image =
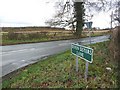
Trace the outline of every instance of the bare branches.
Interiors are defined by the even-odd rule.
[[[56,26],[65,27],[67,26],[72,27],[74,28],[76,24],[75,12],[74,7],[74,3],[73,1],[75,0],[66,0],[64,3],[64,0],[59,0],[61,1],[57,2],[55,6],[56,10],[56,15],[53,17],[54,18],[47,21],[46,20],[46,24],[49,24],[51,26]],[[113,13],[115,13],[114,15],[115,21],[116,19],[119,23],[120,19],[120,14],[118,17],[118,12],[120,12],[118,9],[118,8],[120,5],[118,5],[118,0],[97,0],[94,2],[93,2],[90,0],[86,0],[85,4],[84,2],[85,11],[89,13],[86,13],[86,15],[83,15],[85,19],[86,16],[88,20],[88,18],[91,19],[96,11],[98,12],[102,11],[106,11],[105,12],[110,10],[115,11],[116,8],[116,12]]]
[[[48,21],[46,21],[46,25],[47,24],[54,26],[58,25],[62,27],[66,27],[66,26],[70,25],[71,22],[74,21],[73,17],[74,19],[73,12],[73,2],[70,1],[72,0],[68,0],[64,3],[63,1],[59,2],[57,2],[55,8],[56,6],[56,15],[53,17],[54,18]]]
[[[99,13],[101,11],[108,12],[109,11],[113,11],[114,13],[113,17],[114,21],[118,21],[119,24],[120,22],[120,4],[118,4],[120,1],[116,0],[96,0],[96,2],[92,2],[89,0],[86,1],[88,2],[85,2],[85,6],[87,9],[86,10],[87,12],[91,12],[90,15],[85,15],[88,16],[92,16],[92,12],[93,14],[95,10],[96,11]]]

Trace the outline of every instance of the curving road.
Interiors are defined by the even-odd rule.
[[[0,57],[2,57],[2,60],[0,60],[0,63],[2,63],[0,66],[1,69],[2,67],[2,76],[4,76],[13,71],[30,64],[33,63],[34,63],[42,59],[47,57],[47,56],[55,54],[60,53],[68,49],[70,49],[71,42],[72,43],[76,43],[78,42],[84,45],[85,44],[89,44],[89,38],[81,38],[83,39],[67,40],[58,41],[46,42],[41,43],[25,44],[14,45],[4,46],[0,46],[1,49],[2,47],[2,52],[0,53]],[[109,35],[104,36],[92,37],[91,40],[92,43],[101,42],[109,40]]]

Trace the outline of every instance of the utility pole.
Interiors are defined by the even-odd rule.
[[[113,10],[111,13],[111,24],[110,25],[112,31],[112,27],[113,15]]]
[[[119,23],[118,21],[118,26],[120,26],[120,0],[118,3],[118,17],[119,21],[118,19]]]

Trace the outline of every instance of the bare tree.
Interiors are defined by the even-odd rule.
[[[73,28],[71,29],[75,31],[75,35],[78,37],[80,37],[83,27],[84,23],[83,25],[84,19],[83,21],[84,17],[84,14],[85,16],[84,11],[84,3],[82,2],[76,2],[72,0],[66,0],[65,4],[64,1],[64,0],[63,1],[56,3],[57,8],[55,9],[57,9],[56,14],[53,18],[54,19],[51,19],[47,21],[46,20],[46,24],[49,24],[51,26],[57,26],[64,27],[68,27]]]
[[[90,0],[87,0],[85,4],[85,5],[87,9],[87,11],[88,9],[90,13],[93,9],[94,10],[98,12],[102,11],[106,12],[110,11],[113,12],[113,23],[115,21],[119,22],[117,23],[120,24],[120,1],[116,0],[98,0],[95,2],[90,2]]]
[[[49,24],[51,26],[56,26],[65,27],[69,25],[74,21],[73,10],[73,4],[74,3],[70,2],[70,0],[67,0],[64,4],[64,1],[56,2],[55,6],[56,10],[56,13],[53,18],[47,21],[46,20],[46,24]]]
[[[84,0],[86,1],[85,3],[81,2],[75,2],[75,0],[62,0],[64,1],[60,0],[62,1],[56,3],[56,15],[51,19],[47,21],[46,20],[46,24],[49,24],[51,26],[68,27],[69,27],[77,33],[74,33],[78,36],[80,33],[81,35],[83,24],[85,17],[93,17],[93,14],[91,13],[93,10],[98,12],[103,11],[108,11],[113,9],[115,13],[114,14],[114,20],[112,21],[118,21],[120,24],[120,5],[117,0],[97,0],[96,2],[92,2],[89,0]],[[88,13],[84,14],[84,11],[87,11],[89,12],[89,15],[88,15],[86,14]],[[115,11],[116,8],[116,13]],[[80,0],[76,0],[78,1]],[[85,10],[84,9],[85,6]],[[82,7],[84,8],[81,8]],[[77,9],[78,8],[80,9]]]

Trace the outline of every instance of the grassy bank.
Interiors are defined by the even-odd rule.
[[[33,37],[33,39],[19,40],[8,40],[2,39],[2,43],[0,45],[4,45],[2,46],[7,45],[11,45],[22,44],[35,43],[44,42],[53,41],[64,40],[77,39],[74,37],[63,37],[53,38],[49,38],[45,37],[47,38],[43,37],[45,38],[40,38],[34,39]]]
[[[109,50],[108,48],[109,42],[102,42],[104,43],[100,43],[91,45],[91,46],[94,50],[94,56],[93,63],[91,64],[89,64],[88,81],[87,82],[84,80],[85,62],[83,59],[82,61],[79,57],[79,71],[80,72],[76,73],[75,68],[75,58],[77,58],[73,55],[72,55],[70,51],[67,51],[63,53],[55,55],[50,57],[45,60],[40,61],[37,63],[29,66],[23,69],[19,70],[16,76],[15,77],[11,77],[9,80],[5,80],[3,83],[3,88],[28,88],[32,87],[39,88],[37,87],[44,88],[113,88],[117,87],[116,82],[116,72],[114,72],[114,70],[116,67],[115,62],[112,58],[109,52]],[[106,68],[110,66],[111,70],[107,70]]]

